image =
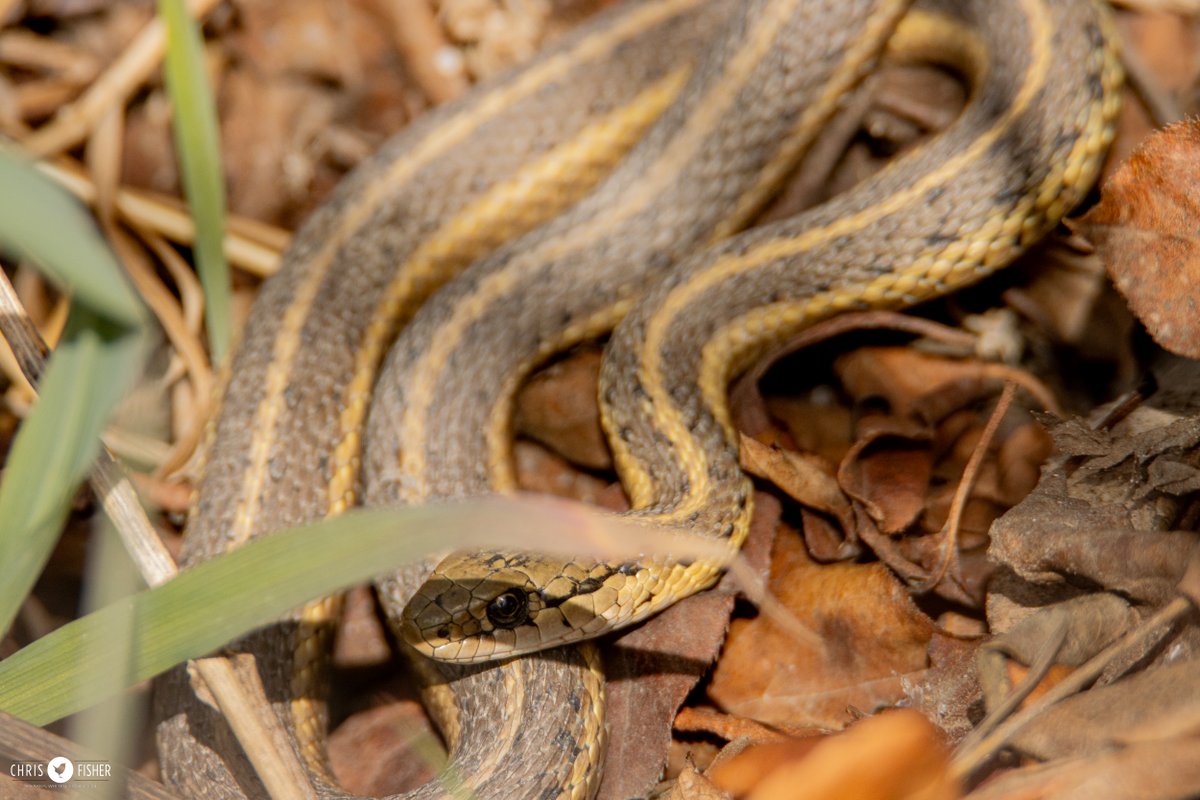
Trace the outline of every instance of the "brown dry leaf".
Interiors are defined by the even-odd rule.
[[[734,715],[723,713],[710,708],[683,707],[675,719],[674,726],[676,731],[688,733],[707,733],[729,742],[741,739],[754,744],[779,741],[788,739],[788,735],[777,728],[769,727],[758,722]]]
[[[903,683],[910,707],[920,712],[937,725],[951,741],[957,742],[969,733],[983,712],[980,708],[981,693],[976,670],[976,657],[979,635],[968,639],[951,636],[940,630],[933,638],[929,651],[931,665],[929,669],[904,678]],[[971,620],[976,628],[982,624]],[[940,623],[948,616],[943,614]]]
[[[538,441],[574,463],[589,469],[612,469],[612,459],[600,425],[597,401],[598,373],[602,354],[597,348],[585,348],[539,372],[527,382],[518,395],[514,426],[517,433]]]
[[[352,86],[365,77],[361,64],[367,53],[363,39],[353,40],[348,34],[357,24],[357,19],[362,13],[357,3],[331,4],[322,0],[291,0],[285,5],[263,0],[242,0],[238,6],[239,31],[232,41],[234,54],[257,74],[267,78],[276,78],[282,75],[308,76],[321,81]],[[376,38],[373,45],[378,48],[383,42]]]
[[[433,779],[441,765],[431,754],[438,751],[437,738],[420,703],[413,699],[401,699],[351,715],[329,735],[328,752],[331,765],[341,787],[351,793],[373,796],[402,792],[424,785]]]
[[[663,800],[728,800],[729,795],[714,784],[707,778],[693,768],[688,767],[679,774],[669,793],[664,796]]]
[[[1193,660],[1159,666],[1137,673],[1106,686],[1095,687],[1055,705],[1039,716],[1014,737],[1011,745],[1022,753],[1041,760],[1099,755],[1121,744],[1132,741],[1163,741],[1181,737],[1192,737],[1199,749],[1200,740],[1195,739],[1200,732],[1200,663]]]
[[[841,734],[820,739],[754,746],[710,769],[714,783],[735,795],[753,800],[790,800],[797,796],[797,787],[802,787],[805,798],[860,798],[867,800],[951,800],[960,794],[947,772],[949,754],[940,733],[920,713],[897,710],[866,719]]]
[[[1035,488],[1040,476],[1041,468],[1053,452],[1053,440],[1044,427],[1036,422],[1030,421],[1015,428],[1000,442],[997,457],[998,481],[996,499],[1008,506],[1016,505]],[[980,491],[978,483],[976,493]]]
[[[793,499],[805,506],[835,517],[845,530],[853,530],[853,512],[849,501],[839,487],[831,465],[815,454],[797,452],[763,444],[743,435],[740,448],[740,464],[747,473],[769,481]]]
[[[995,394],[1002,385],[1002,381],[988,372],[988,363],[958,360],[922,352],[912,347],[863,347],[836,358],[834,366],[842,385],[856,402],[880,397],[887,403],[891,413],[898,417],[935,423],[952,412]]]
[[[845,405],[825,398],[822,391],[820,398],[769,397],[766,402],[771,415],[782,423],[795,443],[797,450],[816,454],[832,465],[839,463],[852,442],[853,426],[852,410]]]
[[[627,507],[620,495],[619,485],[614,493],[605,481],[576,469],[564,459],[535,443],[519,440],[514,445],[514,458],[519,484],[523,490],[566,497],[618,511]],[[621,500],[615,506],[614,499]]]
[[[1137,409],[1110,431],[1097,431],[1077,420],[1057,423],[1050,429],[1060,452],[1073,457],[1070,471],[1063,462],[1047,469],[1034,492],[993,524],[989,557],[1004,568],[989,597],[989,618],[994,632],[1006,632],[1037,607],[1086,593],[1085,586],[1110,589],[1144,603],[1160,604],[1171,597],[1200,538],[1193,533],[1171,531],[1179,522],[1194,484],[1195,467],[1191,467],[1200,430],[1194,420],[1145,406]]]
[[[223,81],[221,137],[225,143],[224,164],[231,210],[261,220],[287,219],[311,191],[314,167],[311,156],[312,142],[333,123],[336,108],[333,96],[306,85],[241,69],[231,71]]]
[[[715,590],[688,598],[620,637],[603,650],[607,697],[606,718],[610,736],[604,776],[598,797],[603,800],[642,796],[656,784],[669,757],[672,723],[682,702],[715,660],[721,648],[733,606],[734,582],[727,576]],[[753,566],[765,570],[766,556],[780,516],[779,502],[761,492],[755,496],[755,516],[742,554]]]
[[[925,669],[927,647],[933,632],[932,622],[914,606],[906,591],[887,568],[880,564],[835,564],[820,566],[811,562],[798,535],[783,529],[776,538],[769,591],[823,642],[821,648],[797,641],[763,616],[733,622],[724,653],[714,672],[709,694],[724,710],[770,724],[837,729],[850,722],[856,711],[868,713],[903,700],[902,676]]]
[[[1200,122],[1191,121],[1175,124],[1145,140],[1104,186],[1099,204],[1080,220],[1080,228],[1097,246],[1116,285],[1157,343],[1170,351],[1193,358],[1200,357],[1200,301],[1194,289],[1200,282],[1200,208],[1197,204],[1195,187],[1200,179]]]
[[[1014,665],[1028,668],[1046,656],[1051,664],[1076,668],[1098,653],[1137,624],[1139,617],[1126,600],[1106,592],[1097,592],[1050,605],[1040,609],[1009,630],[982,646],[978,651],[979,679],[989,710],[999,706],[1024,676],[1023,671],[1013,669]]]
[[[904,532],[915,522],[925,508],[930,479],[933,469],[933,455],[929,445],[930,434],[924,427],[898,418],[876,416],[860,425],[860,435],[838,468],[838,482],[844,492],[860,502],[883,534],[892,535]]]
[[[335,637],[332,659],[335,666],[341,669],[367,668],[380,666],[389,662],[392,655],[384,627],[377,612],[375,596],[372,590],[365,586],[353,587],[346,593],[343,609]]]
[[[1018,770],[999,776],[968,796],[968,800],[1031,800],[1035,798],[1053,798],[1057,800],[1174,800],[1200,795],[1200,745],[1195,738],[1139,745],[1105,753],[1096,757],[1067,760]]]

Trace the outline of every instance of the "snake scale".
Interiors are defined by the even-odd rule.
[[[555,352],[613,329],[601,374],[602,419],[636,518],[741,543],[752,510],[724,395],[728,382],[768,348],[818,320],[848,309],[907,305],[955,289],[1005,265],[1073,208],[1093,182],[1111,135],[1121,77],[1105,10],[1092,0],[879,0],[642,0],[605,12],[525,67],[416,122],[347,178],[298,233],[279,274],[264,285],[230,373],[185,542],[183,563],[196,563],[257,536],[357,505],[412,503],[514,489],[508,428],[514,392],[524,376]],[[409,797],[591,797],[598,787],[604,750],[603,685],[594,645],[533,653],[628,625],[711,583],[720,565],[704,562],[560,563],[528,553],[455,554],[440,565],[416,565],[378,584],[388,617],[413,652],[452,750],[447,774]],[[786,221],[739,234],[806,150],[843,97],[872,69],[885,44],[901,54],[929,54],[959,69],[972,87],[968,107],[951,127],[846,194]],[[311,774],[313,796],[344,796],[329,776],[320,745],[324,715],[319,686],[332,604],[324,602],[244,640],[233,649],[254,654],[263,686]],[[203,799],[263,796],[264,791],[225,724],[182,668],[160,679],[155,696],[163,775],[184,795]]]

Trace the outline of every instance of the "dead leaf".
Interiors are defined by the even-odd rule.
[[[1033,798],[1053,798],[1057,800],[1173,800],[1200,795],[1200,760],[1197,756],[1196,739],[1182,739],[1140,745],[1106,753],[1094,758],[1073,759],[1017,770],[999,776],[968,796],[967,800],[1029,800]]]
[[[837,518],[845,530],[853,530],[852,511],[849,501],[840,489],[833,473],[833,467],[818,456],[765,445],[752,438],[742,436],[740,451],[740,464],[746,472],[769,481],[799,503]]]
[[[977,675],[975,658],[980,637],[959,638],[939,632],[933,638],[929,649],[930,667],[924,671],[905,676],[902,682],[910,707],[922,713],[942,730],[951,742],[957,742],[969,733],[983,713],[980,688]]]
[[[1024,675],[1011,669],[1013,664],[1029,668],[1044,656],[1052,658],[1048,663],[1070,667],[1078,667],[1137,625],[1139,616],[1126,600],[1108,592],[1096,592],[1044,607],[1001,635],[981,647],[978,652],[979,678],[989,710],[996,708],[1005,700]]]
[[[735,620],[709,688],[709,694],[724,710],[770,724],[838,729],[853,719],[856,711],[866,713],[900,702],[904,695],[900,677],[926,667],[926,651],[933,629],[931,621],[914,606],[905,589],[882,564],[814,564],[806,554],[802,541],[793,531],[782,530],[776,538],[769,591],[807,627],[822,638],[822,648],[797,641],[764,617]]]
[[[1200,299],[1194,288],[1200,283],[1200,240],[1196,234],[1200,223],[1200,208],[1197,204],[1195,187],[1200,179],[1200,122],[1189,121],[1175,124],[1145,140],[1103,186],[1100,203],[1080,220],[1079,227],[1097,246],[1115,284],[1157,343],[1170,351],[1193,358],[1200,357]]]
[[[737,796],[755,800],[791,800],[797,796],[797,787],[803,787],[804,798],[862,798],[866,800],[950,800],[960,795],[948,772],[949,753],[939,732],[920,713],[894,710],[862,721],[843,733],[820,739],[754,746],[710,769],[714,783]]]
[[[953,359],[926,353],[911,347],[862,347],[835,359],[835,369],[846,391],[859,403],[873,398],[885,400],[892,414],[902,418],[935,423],[954,411],[996,394],[1003,384],[1002,380],[991,373],[988,364],[978,361]]]
[[[1193,660],[1157,666],[1131,675],[1111,684],[1094,688],[1063,701],[1044,712],[1013,738],[1012,746],[1022,753],[1041,760],[1098,755],[1130,740],[1166,740],[1177,736],[1195,737],[1200,730],[1200,664]]]
[[[431,760],[428,751],[438,749],[438,740],[419,702],[413,699],[401,699],[352,715],[331,733],[328,745],[328,753],[332,768],[340,786],[348,792],[369,796],[379,796],[407,791],[426,784],[436,775],[441,763]],[[414,742],[422,738],[433,747],[414,747]]]
[[[728,800],[729,795],[715,785],[707,778],[691,767],[681,772],[677,778],[669,793],[665,795],[664,800]]]
[[[603,653],[607,686],[606,721],[610,732],[605,771],[598,797],[602,800],[642,796],[656,784],[668,759],[672,724],[680,705],[718,656],[733,606],[734,583],[727,578],[713,591],[703,593],[676,604],[646,623],[617,638]],[[755,515],[743,554],[753,564],[756,558],[765,566],[765,557],[780,514],[779,502],[759,492],[755,499]]]
[[[523,490],[565,497],[615,510],[622,510],[611,506],[610,483],[576,469],[564,459],[536,443],[519,440],[514,443],[513,450],[519,485]]]
[[[676,731],[688,733],[706,733],[728,741],[744,739],[754,744],[787,740],[789,735],[777,728],[769,727],[753,720],[720,712],[714,709],[685,707],[677,715],[674,724]]]
[[[860,435],[838,468],[838,483],[846,494],[860,502],[882,533],[889,535],[901,534],[912,525],[924,509],[933,467],[928,431],[922,426],[894,417],[872,417],[870,424],[860,424]]]
[[[590,469],[612,469],[612,459],[600,425],[597,401],[598,381],[601,353],[597,348],[585,348],[537,373],[527,382],[518,395],[514,426],[517,432],[543,444],[574,463]]]

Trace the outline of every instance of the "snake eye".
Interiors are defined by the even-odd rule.
[[[486,611],[488,618],[497,628],[510,629],[517,627],[528,619],[528,602],[524,593],[515,589],[504,592],[493,599],[489,604]]]

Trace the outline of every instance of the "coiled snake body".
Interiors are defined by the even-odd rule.
[[[727,383],[765,349],[813,322],[847,309],[909,304],[951,290],[1005,265],[1077,203],[1093,181],[1111,134],[1120,77],[1104,12],[1094,0],[926,0],[910,11],[902,0],[647,0],[604,15],[523,69],[412,126],[351,176],[300,232],[281,273],[264,287],[232,371],[184,550],[188,564],[284,526],[342,511],[358,502],[360,480],[371,504],[409,503],[513,489],[507,429],[514,389],[534,366],[563,347],[602,334],[624,317],[606,351],[601,396],[605,427],[637,517],[740,544],[751,512],[724,396]],[[499,551],[452,556],[410,598],[430,568],[417,566],[379,584],[385,607],[404,639],[439,662],[419,657],[452,746],[451,776],[476,797],[586,797],[596,792],[604,748],[603,685],[591,644],[486,664],[467,664],[579,641],[636,621],[711,583],[720,566],[712,563],[570,563]],[[888,38],[898,52],[934,54],[962,70],[972,85],[971,102],[951,128],[835,201],[782,223],[732,237],[770,196],[847,92],[868,72]],[[158,697],[160,751],[166,776],[189,797],[256,797],[263,791],[220,718],[180,670],[161,680]],[[337,796],[318,745],[324,718],[317,688],[328,608],[319,604],[238,646],[255,654],[264,688],[312,774],[314,795]],[[435,782],[415,796],[438,796],[446,790]],[[392,346],[396,332],[432,294]]]

